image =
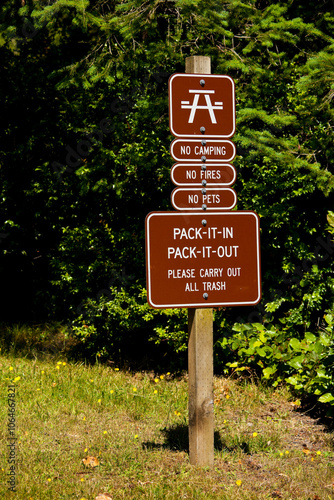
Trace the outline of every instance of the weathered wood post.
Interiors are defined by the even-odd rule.
[[[213,400],[213,310],[209,308],[188,308],[188,331],[189,335],[188,348],[189,397],[189,457],[191,465],[206,466],[213,466],[214,460],[214,423]],[[192,56],[185,59],[185,73],[211,74],[211,58],[204,56]]]

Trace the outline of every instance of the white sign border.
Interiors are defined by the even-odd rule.
[[[162,216],[178,216],[182,215],[182,212],[160,212],[152,212],[148,214],[145,220],[146,234],[146,240],[145,244],[146,248],[146,259],[147,291],[147,299],[150,306],[157,309],[182,308],[194,308],[217,307],[227,307],[250,306],[258,304],[261,299],[261,274],[260,251],[260,224],[259,217],[255,212],[249,211],[242,211],[220,212],[222,215],[235,216],[236,213],[241,216],[245,214],[250,214],[256,218],[256,239],[257,257],[256,261],[257,269],[257,297],[254,301],[236,302],[202,302],[190,304],[189,303],[179,304],[155,304],[152,300],[150,264],[150,238],[149,223],[151,218],[157,215]],[[200,211],[190,215],[197,215],[204,216],[206,212]],[[190,214],[185,212],[183,215],[187,218]],[[210,213],[209,215],[219,215],[216,213]]]
[[[179,162],[185,163],[186,162],[194,162],[203,163],[201,159],[195,158],[190,158],[186,159],[182,157],[183,158],[178,158],[174,152],[174,148],[178,142],[194,142],[201,143],[200,139],[185,138],[179,139],[179,138],[173,140],[170,146],[170,153],[173,159]],[[229,158],[225,159],[212,159],[206,158],[205,163],[227,163],[232,162],[236,155],[236,148],[235,144],[231,141],[226,139],[214,139],[204,138],[202,135],[202,140],[204,140],[208,143],[213,142],[217,143],[218,142],[227,142],[231,144],[233,149],[233,155]]]
[[[191,136],[188,134],[179,134],[175,132],[173,125],[174,119],[173,121],[172,105],[169,106],[169,118],[170,130],[172,134],[176,137],[181,138],[205,138],[207,137],[221,139],[227,139],[232,137],[235,133],[236,128],[235,107],[235,85],[234,81],[230,76],[226,75],[199,74],[195,73],[174,73],[169,79],[169,103],[171,104],[173,101],[172,83],[174,79],[181,76],[184,78],[204,78],[208,79],[217,78],[223,79],[222,78],[230,80],[232,84],[232,131],[229,135],[215,134],[216,135],[210,134],[208,137],[204,134],[191,134]]]
[[[236,206],[237,202],[237,197],[236,193],[232,188],[226,187],[227,188],[221,187],[216,188],[212,187],[205,188],[207,187],[201,187],[207,191],[230,191],[233,193],[234,201],[231,206],[219,206],[216,208],[208,207],[201,213],[205,214],[207,212],[220,212],[226,210],[231,210]],[[171,194],[171,202],[173,206],[176,210],[183,211],[198,211],[200,207],[178,207],[174,199],[176,194],[181,191],[195,191],[197,192],[202,189],[199,187],[190,187],[186,188],[180,187],[174,189]]]
[[[201,164],[197,163],[177,163],[172,166],[170,177],[173,183],[177,186],[186,187],[184,186],[193,187],[197,187],[197,188],[201,187],[205,189],[207,188],[219,188],[232,186],[235,182],[237,177],[235,168],[232,164],[228,163],[218,163],[207,165],[209,169],[216,168],[224,167],[226,166],[231,168],[233,172],[233,177],[232,181],[228,183],[218,182],[210,182],[210,180],[206,180],[206,184],[205,186],[200,182],[194,183],[196,182],[183,182],[185,183],[176,182],[174,177],[174,173],[177,167],[182,166],[189,167],[190,169],[199,168]]]

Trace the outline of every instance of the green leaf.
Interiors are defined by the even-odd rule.
[[[291,376],[286,379],[286,382],[290,384],[295,386],[299,384],[300,381],[295,376]]]
[[[238,362],[234,362],[232,363],[227,363],[227,365],[231,368],[236,368],[238,366]]]
[[[264,357],[266,356],[266,350],[263,348],[258,348],[256,352],[257,352],[259,356]]]
[[[315,335],[309,332],[306,332],[305,335],[305,339],[309,342],[316,342],[317,338]]]
[[[297,356],[288,362],[289,365],[298,370],[300,370],[303,368],[302,364],[304,360],[304,356]]]
[[[334,396],[330,393],[326,393],[324,394],[318,398],[318,401],[322,403],[328,403],[334,400]]]
[[[269,379],[277,370],[277,366],[275,365],[271,366],[270,366],[263,369],[263,374],[265,379]]]
[[[323,346],[329,346],[331,342],[331,340],[328,335],[324,332],[321,332],[320,335],[320,341]]]
[[[252,345],[253,348],[256,348],[261,346],[262,344],[263,346],[263,342],[259,341],[261,340],[256,340]]]
[[[295,350],[300,350],[300,343],[299,339],[295,338],[292,338],[290,341],[289,345]]]

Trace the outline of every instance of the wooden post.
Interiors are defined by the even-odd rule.
[[[207,56],[191,56],[186,58],[185,63],[185,73],[211,74],[211,58]]]
[[[189,394],[189,458],[192,465],[212,467],[214,462],[214,424],[213,401],[213,312],[211,308],[192,309],[188,308],[188,331],[189,335],[188,350]],[[204,56],[192,56],[185,59],[185,73],[211,74],[211,58]]]
[[[188,353],[189,393],[189,457],[191,465],[208,466],[212,466],[214,462],[214,425],[213,402],[213,318],[212,309],[200,308],[202,309],[188,309],[188,328],[189,332]]]

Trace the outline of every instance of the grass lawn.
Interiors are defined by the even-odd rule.
[[[87,500],[128,499],[219,499],[228,500],[243,499],[326,500],[334,498],[334,448],[333,435],[309,416],[298,411],[298,404],[292,400],[286,389],[272,390],[262,388],[251,382],[242,382],[218,377],[214,378],[215,416],[215,463],[212,469],[191,467],[188,455],[187,402],[188,398],[187,377],[174,377],[172,373],[131,373],[98,364],[91,366],[69,362],[64,358],[55,357],[48,360],[29,359],[8,353],[0,357],[1,380],[0,499],[40,500],[83,499]],[[14,478],[16,492],[9,491],[8,479]]]

